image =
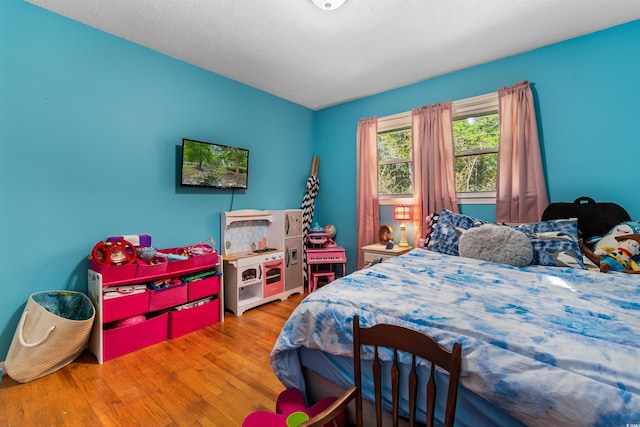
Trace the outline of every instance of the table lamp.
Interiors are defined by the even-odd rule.
[[[400,228],[400,241],[398,244],[399,247],[409,247],[409,245],[406,236],[406,226],[404,221],[411,219],[411,206],[403,206],[401,205],[394,208],[394,219],[400,221],[401,221]]]

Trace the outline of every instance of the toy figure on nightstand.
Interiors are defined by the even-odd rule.
[[[393,229],[388,225],[382,225],[379,230],[379,240],[381,245],[386,245],[386,249],[390,250],[394,248],[394,239],[391,235],[393,233]]]

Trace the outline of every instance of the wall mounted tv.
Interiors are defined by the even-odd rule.
[[[248,179],[249,150],[230,146],[187,139],[183,139],[182,148],[181,177],[181,186],[206,187],[224,189],[247,189]]]

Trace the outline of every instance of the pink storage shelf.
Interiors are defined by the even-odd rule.
[[[149,298],[148,311],[155,311],[186,303],[187,301],[187,285],[182,285],[160,290],[148,290]]]
[[[144,292],[103,300],[103,323],[105,323],[133,316],[146,313],[149,307],[149,291]]]
[[[129,326],[104,330],[103,337],[103,362],[157,343],[168,339],[168,313],[163,313],[144,322]]]
[[[216,276],[209,277],[196,281],[188,282],[187,286],[188,290],[188,301],[193,301],[217,294],[220,292],[220,276],[216,275]]]
[[[88,277],[89,294],[94,303],[99,304],[97,308],[101,318],[95,329],[90,342],[91,351],[98,356],[99,364],[106,361],[168,339],[169,335],[169,317],[173,318],[171,337],[177,337],[222,320],[220,311],[222,307],[219,295],[222,291],[220,275],[218,271],[218,254],[210,246],[197,253],[193,253],[190,259],[151,264],[139,259],[136,263],[119,266],[103,266],[91,261]],[[174,307],[217,295],[216,298],[204,304],[184,309],[178,314]],[[145,314],[147,320],[127,326],[115,327],[122,320]],[[118,288],[132,292],[122,296],[112,297]],[[186,276],[194,280],[190,287],[185,281]],[[159,251],[169,253],[167,249]],[[114,288],[107,291],[106,287]]]
[[[169,311],[169,338],[174,339],[216,323],[220,320],[220,299],[217,298],[209,302],[192,308],[173,311]]]

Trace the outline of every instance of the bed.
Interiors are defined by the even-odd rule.
[[[275,373],[284,385],[310,393],[316,378],[346,390],[352,383],[351,319],[358,314],[364,327],[379,323],[394,323],[425,331],[449,349],[457,340],[463,345],[463,362],[456,417],[457,426],[499,425],[584,426],[620,426],[640,422],[640,274],[602,273],[581,268],[538,265],[520,267],[417,248],[406,254],[355,272],[337,280],[308,295],[294,311],[283,328],[271,353],[271,362]],[[365,386],[364,396],[371,400],[372,390]]]

